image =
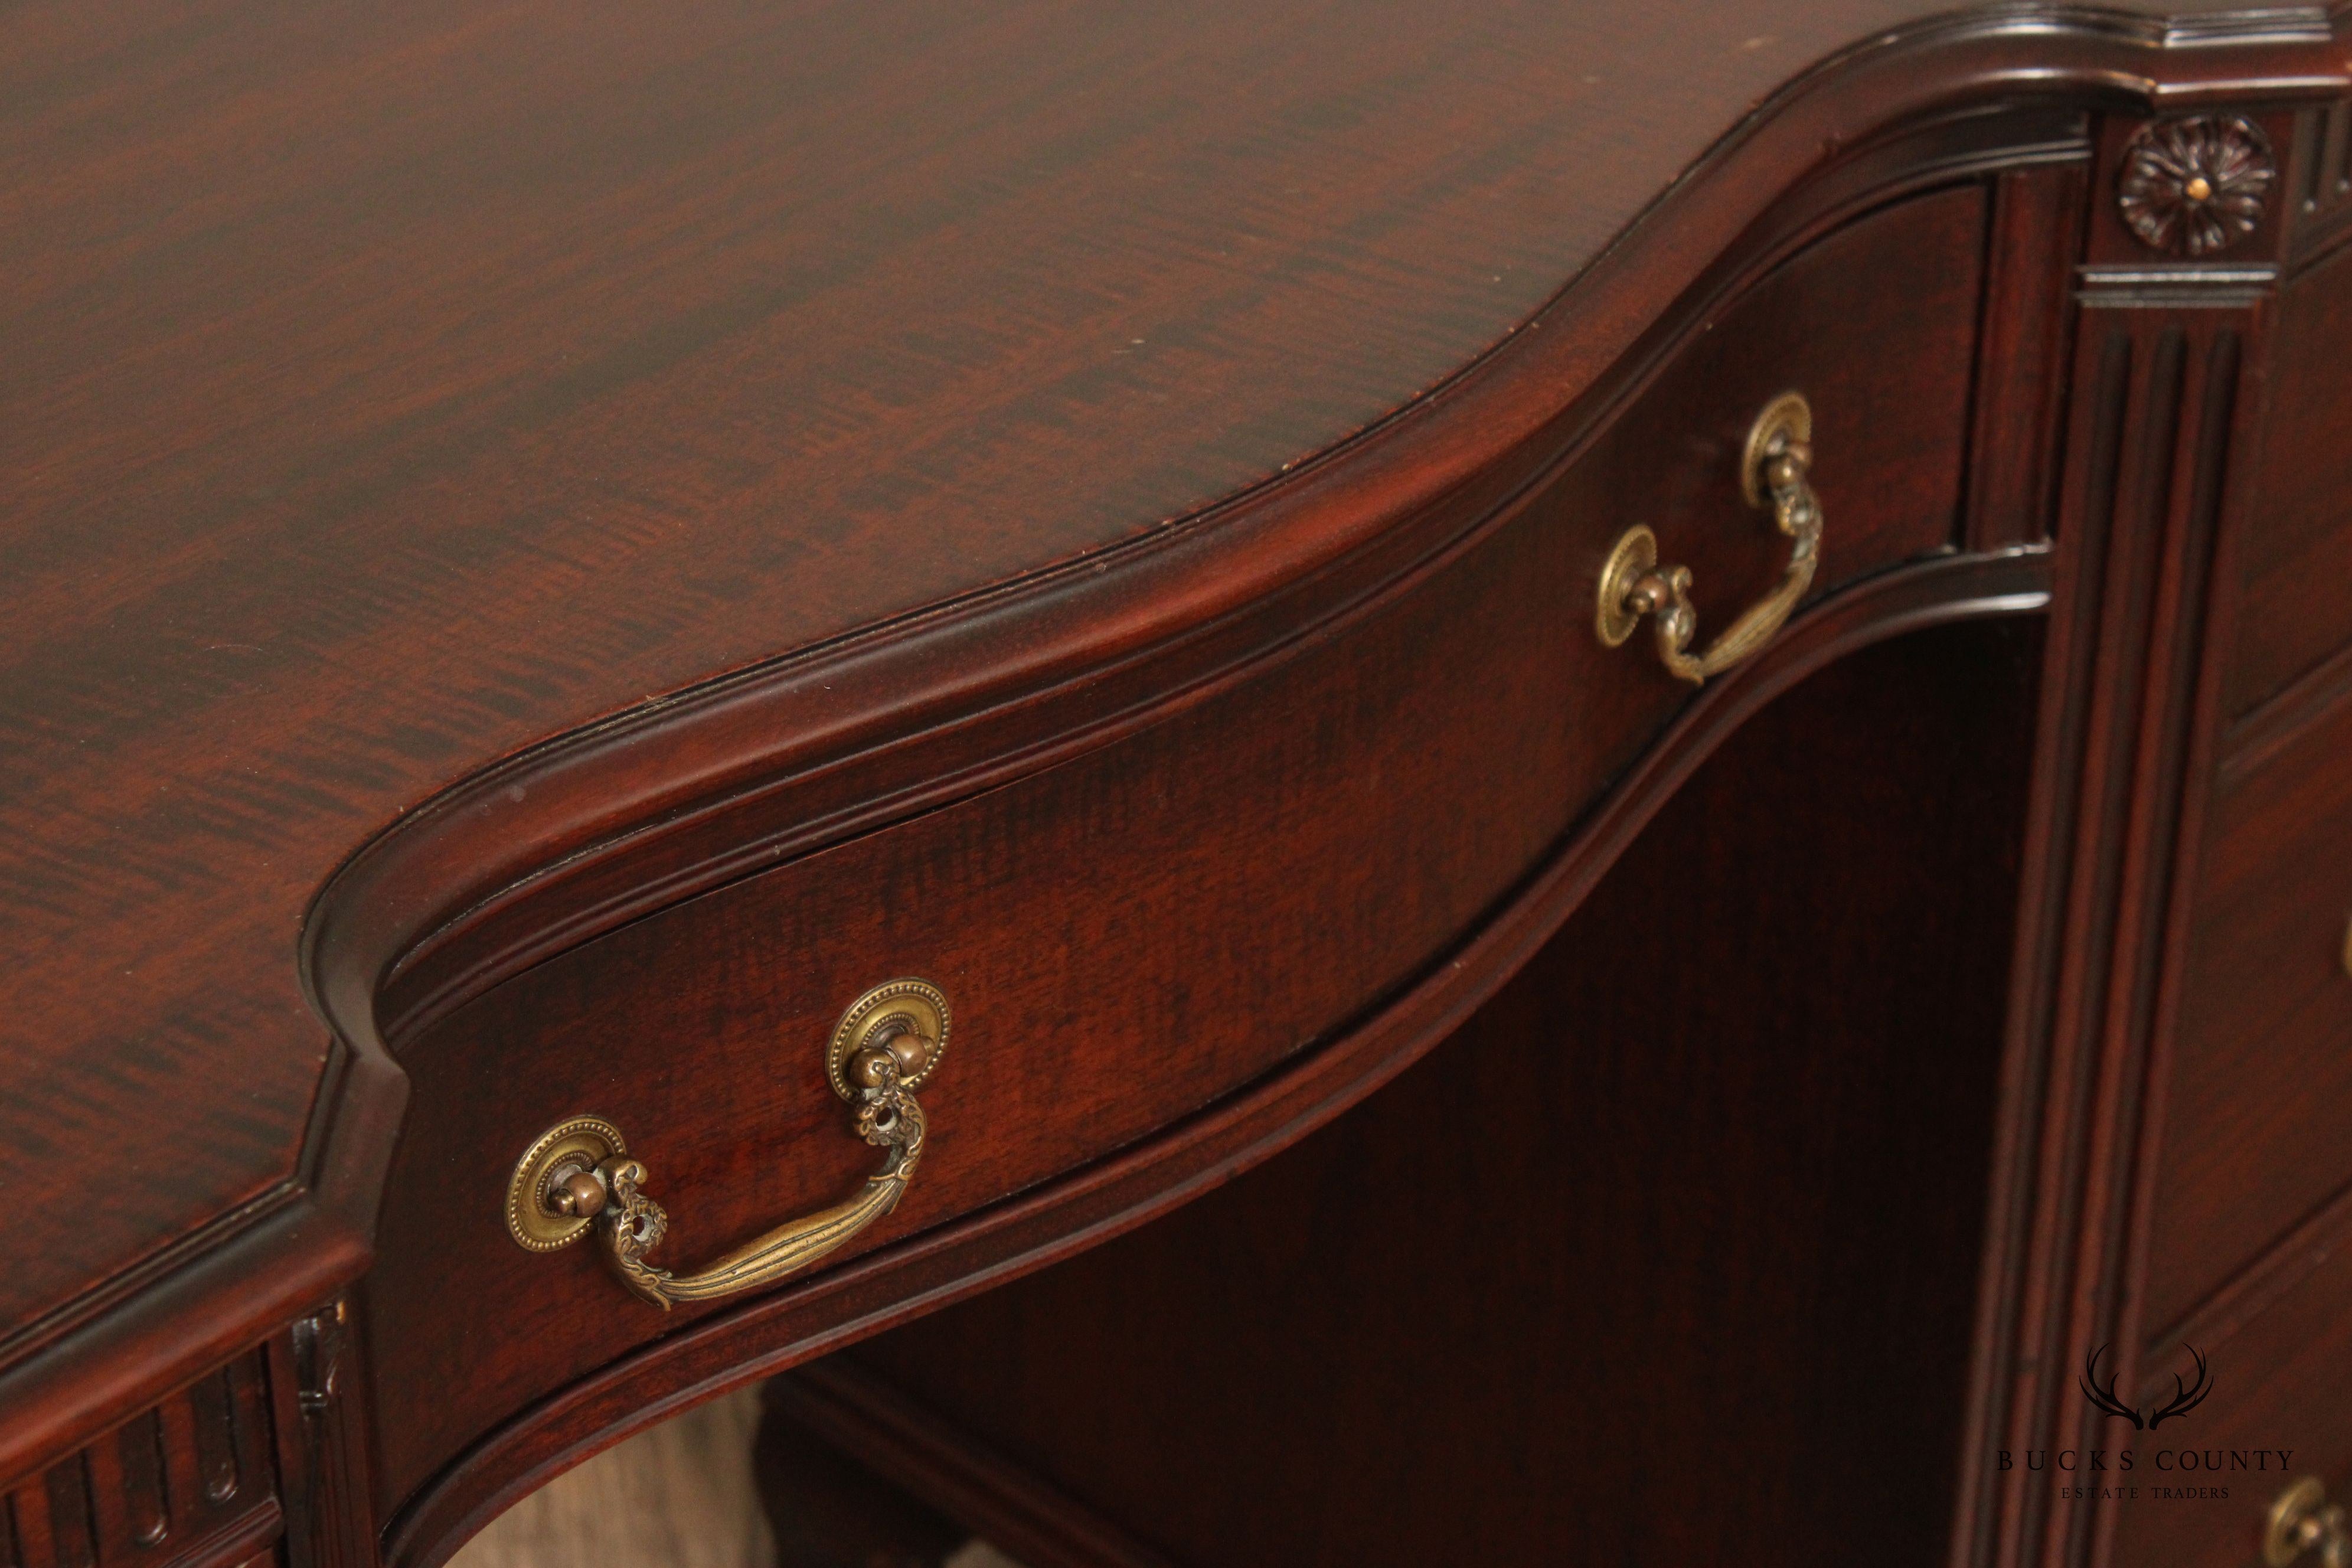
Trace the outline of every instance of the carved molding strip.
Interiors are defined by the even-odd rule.
[[[2045,693],[2044,725],[2063,754],[2038,829],[2058,851],[2028,898],[2032,1054],[2031,1123],[2019,1141],[2044,1153],[2017,1173],[1998,1245],[2010,1297],[1997,1310],[2011,1367],[2077,1368],[2097,1345],[2119,1346],[2118,1385],[2134,1387],[2143,1374],[2126,1282],[2142,1268],[2144,1173],[2135,1163],[2151,1077],[2160,1068],[2170,1022],[2155,984],[2184,903],[2177,849],[2203,807],[2199,755],[2210,746],[2200,696],[2211,578],[2242,378],[2255,318],[2241,287],[2223,279],[2200,300],[2150,297],[2131,284],[2084,291],[2061,537],[2064,546],[2049,658],[2067,680]],[[1979,1472],[1982,1491],[1964,1506],[1966,1547],[1955,1561],[2079,1564],[2095,1560],[2096,1536],[2115,1523],[2095,1507],[2059,1506],[2021,1475]],[[2008,1408],[1989,1410],[1978,1449],[2063,1447],[2081,1441],[2086,1409],[2070,1377],[2055,1372],[1995,1381],[2021,1390]]]
[[[291,1399],[281,1398],[278,1407],[287,1426],[288,1560],[293,1568],[373,1568],[375,1560],[368,1452],[358,1415],[359,1373],[351,1305],[340,1300],[295,1322],[278,1346],[273,1370],[290,1386]]]
[[[2305,111],[2299,130],[2301,174],[2297,183],[2300,205],[2306,214],[2329,210],[2352,200],[2352,100]]]
[[[257,1350],[217,1369],[42,1471],[19,1480],[0,1496],[0,1568],[160,1568],[165,1564],[243,1563],[266,1548],[278,1533],[279,1514],[265,1359]]]

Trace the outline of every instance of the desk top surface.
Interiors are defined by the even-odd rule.
[[[352,849],[454,779],[554,733],[886,617],[1121,543],[1278,473],[1401,407],[1507,336],[1781,83],[1942,0],[1423,5],[1298,0],[1153,5],[428,4],[332,13],[278,0],[217,0],[184,10],[24,5],[0,16],[0,932],[10,956],[0,1135],[11,1167],[73,1172],[77,1202],[16,1205],[0,1323],[19,1326],[292,1173],[328,1043],[295,963],[308,900]]]

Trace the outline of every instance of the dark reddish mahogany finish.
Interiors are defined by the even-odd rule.
[[[1553,1564],[1572,1553],[1595,1562],[1927,1564],[1937,1558],[1952,1499],[2032,738],[2033,628],[1997,623],[1919,634],[1832,666],[1753,719],[1672,801],[1541,953],[1449,1041],[1339,1123],[1178,1215],[1044,1274],[882,1336],[837,1359],[966,1439],[1006,1456],[1173,1563],[1263,1568],[1299,1563]],[[877,1468],[930,1482],[941,1468],[874,1447]],[[999,1520],[975,1510],[970,1522],[1002,1539]]]
[[[2231,718],[2247,720],[2296,680],[2352,685],[2352,666],[2340,657],[2352,643],[2352,595],[2341,591],[2352,575],[2352,378],[2345,374],[2342,355],[2352,342],[2352,250],[2338,249],[2282,293],[2273,416],[2266,437],[2260,495],[2242,554],[2243,590],[2252,612],[2242,617],[2226,690]]]
[[[1370,426],[1509,335],[1774,86],[1855,39],[1937,7],[1927,0],[1680,7],[1680,16],[1506,5],[1466,22],[1252,0],[1204,16],[1110,8],[691,5],[590,18],[556,5],[440,3],[332,27],[283,0],[217,0],[181,17],[36,4],[0,19],[0,153],[23,171],[0,213],[8,371],[0,415],[0,485],[9,525],[0,938],[16,959],[5,1026],[21,1087],[0,1102],[0,1142],[47,1166],[132,1129],[172,1180],[124,1180],[102,1205],[26,1205],[20,1264],[0,1279],[0,1318],[19,1352],[70,1302],[238,1205],[289,1202],[328,1041],[286,956],[319,883],[360,841],[483,763],[658,695],[1150,533]],[[1584,324],[1587,373],[1605,363],[1711,253],[1694,247],[1643,309]],[[350,1251],[310,1271],[315,1289],[354,1264]]]
[[[2172,1082],[2179,1101],[2166,1139],[2157,1193],[2157,1224],[2164,1237],[2147,1282],[2147,1327],[2174,1328],[2210,1294],[2339,1194],[2352,1173],[2352,975],[2346,974],[2345,950],[2352,910],[2352,701],[2339,700],[2278,757],[2217,792],[2206,846]]]
[[[656,1415],[1080,1249],[1248,1167],[1376,1089],[1507,983],[1696,764],[1772,694],[1862,646],[1931,622],[2051,610],[1965,1381],[1953,1555],[1967,1563],[2099,1561],[2119,1540],[2115,1510],[2060,1506],[1990,1456],[2082,1434],[2066,1368],[2112,1341],[2127,1384],[2158,1377],[2178,1316],[2248,1326],[2248,1401],[2302,1364],[2263,1304],[2335,1299],[2284,1265],[2336,1200],[2240,1268],[2159,1294],[2163,1151],[2202,1135],[2167,1088],[2209,837],[2346,684],[2346,628],[2309,584],[2345,513],[2326,442],[2351,187],[2343,22],[2321,12],[1920,21],[1911,2],[1448,12],[1236,5],[1213,16],[671,7],[659,17],[430,5],[332,26],[268,0],[225,0],[163,22],[82,6],[21,5],[0,21],[7,360],[0,446],[9,572],[0,605],[0,929],[12,960],[0,1110],[12,1256],[0,1282],[0,1484],[43,1489],[223,1365],[261,1369],[278,1510],[207,1554],[423,1567],[522,1489]],[[503,1256],[483,1174],[678,1025],[656,994],[711,1020],[708,1066],[780,1031],[807,1053],[841,1002],[930,942],[1069,1074],[1140,1062],[1140,1088],[1062,1101],[1012,1076],[945,1080],[938,1197],[834,1268],[651,1339],[614,1293],[611,1327],[552,1354],[531,1307],[610,1287],[571,1258]],[[1696,570],[1708,631],[1777,567],[1725,489],[1727,447],[1759,396],[1795,381],[1815,398],[1832,525],[1827,589],[1761,659],[1692,699],[1636,645],[1604,655],[1586,632],[1599,552],[1638,512]],[[2113,216],[2114,160],[2148,113],[2251,111],[2285,161],[2278,203],[2227,268],[2153,273]],[[824,1152],[780,1173],[695,1110],[728,1095],[685,1056],[665,1105],[664,1196],[730,1237],[839,1181],[857,1155],[803,1073],[754,1107]],[[1041,942],[1131,973],[1218,1020],[1181,1037],[1114,1020],[1065,1039]],[[743,923],[803,918],[824,950],[806,994],[772,989]],[[599,1016],[604,1079],[545,1076]],[[945,889],[952,942],[903,914],[914,881]]]
[[[547,1260],[515,1248],[493,1204],[516,1155],[550,1122],[581,1110],[616,1119],[679,1222],[669,1256],[690,1264],[852,1189],[870,1159],[824,1079],[821,1045],[849,999],[901,971],[944,984],[958,1008],[951,1064],[924,1093],[933,1152],[906,1203],[860,1247],[918,1232],[1119,1148],[1236,1089],[1423,972],[1551,850],[1598,792],[1685,699],[1643,644],[1604,649],[1571,606],[1628,517],[1650,517],[1697,575],[1716,625],[1777,577],[1786,545],[1738,493],[1738,447],[1753,413],[1786,384],[1818,384],[1825,503],[1838,521],[1824,588],[1952,546],[1985,203],[1973,183],[1901,203],[1814,247],[1696,328],[1690,346],[1562,478],[1517,501],[1470,547],[1243,684],[1149,730],[965,803],[745,880],[553,959],[425,1031],[402,1055],[415,1087],[366,1302],[386,1394],[378,1404],[387,1500],[402,1498],[457,1447],[521,1404],[675,1325],[651,1311],[617,1310],[483,1367],[471,1321],[446,1313],[448,1281],[462,1279],[478,1312],[526,1319],[550,1297],[609,1289],[586,1249]],[[1855,300],[1852,281],[1917,257],[1915,289]]]
[[[2212,1392],[2187,1417],[2161,1427],[2147,1449],[2171,1447],[2176,1456],[2168,1470],[2152,1474],[2151,1483],[2221,1489],[2229,1495],[2222,1505],[2125,1511],[2111,1561],[2121,1563],[2242,1565],[2257,1560],[2247,1552],[2248,1518],[2259,1514],[2281,1489],[2283,1472],[2326,1476],[2332,1497],[2352,1451],[2352,1403],[2344,1398],[2344,1367],[2352,1361],[2352,1250],[2341,1246],[2341,1217],[2327,1232],[2297,1237],[2293,1267],[2262,1280],[2257,1300],[2192,1325],[2193,1341],[2214,1369]],[[2176,1340],[2149,1358],[2150,1376],[2137,1402],[2154,1410],[2177,1395],[2179,1379],[2194,1385],[2194,1363]],[[2177,1456],[2194,1448],[2198,1470],[2183,1473]]]

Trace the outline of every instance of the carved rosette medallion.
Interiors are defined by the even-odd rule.
[[[2119,178],[2117,197],[2122,218],[2139,240],[2156,250],[2199,258],[2226,250],[2258,226],[2278,172],[2270,144],[2259,127],[2241,115],[2207,115],[2143,126],[2128,143]]]

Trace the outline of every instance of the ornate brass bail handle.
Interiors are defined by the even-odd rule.
[[[839,1023],[826,1051],[827,1077],[835,1092],[856,1107],[852,1127],[859,1138],[885,1151],[883,1164],[848,1201],[773,1229],[690,1274],[679,1275],[646,1260],[668,1233],[669,1215],[644,1192],[646,1166],[627,1154],[624,1137],[614,1125],[595,1117],[575,1117],[547,1131],[527,1149],[510,1178],[506,1208],[509,1234],[527,1250],[546,1251],[571,1245],[593,1228],[610,1265],[631,1292],[666,1310],[675,1303],[705,1300],[765,1286],[807,1267],[844,1245],[895,1207],[917,1172],[927,1126],[912,1091],[929,1076],[944,1051],[950,1018],[946,996],[929,983],[907,978],[876,987],[854,1003]]]
[[[1743,495],[1751,506],[1769,509],[1779,530],[1792,541],[1788,566],[1778,587],[1743,614],[1705,653],[1692,654],[1697,619],[1688,596],[1692,577],[1686,566],[1659,566],[1657,538],[1647,526],[1635,525],[1620,537],[1604,567],[1598,586],[1596,628],[1602,644],[1614,647],[1628,640],[1643,616],[1654,616],[1658,655],[1671,674],[1697,685],[1759,650],[1786,621],[1809,587],[1818,566],[1823,521],[1820,501],[1810,485],[1811,415],[1804,396],[1790,391],[1772,399],[1750,429],[1741,468]]]
[[[2324,1484],[2315,1477],[2304,1477],[2294,1481],[2274,1500],[2265,1525],[2263,1561],[2271,1568],[2286,1568],[2306,1561],[2328,1568],[2352,1568],[2352,1532],[2343,1505],[2327,1503]]]

